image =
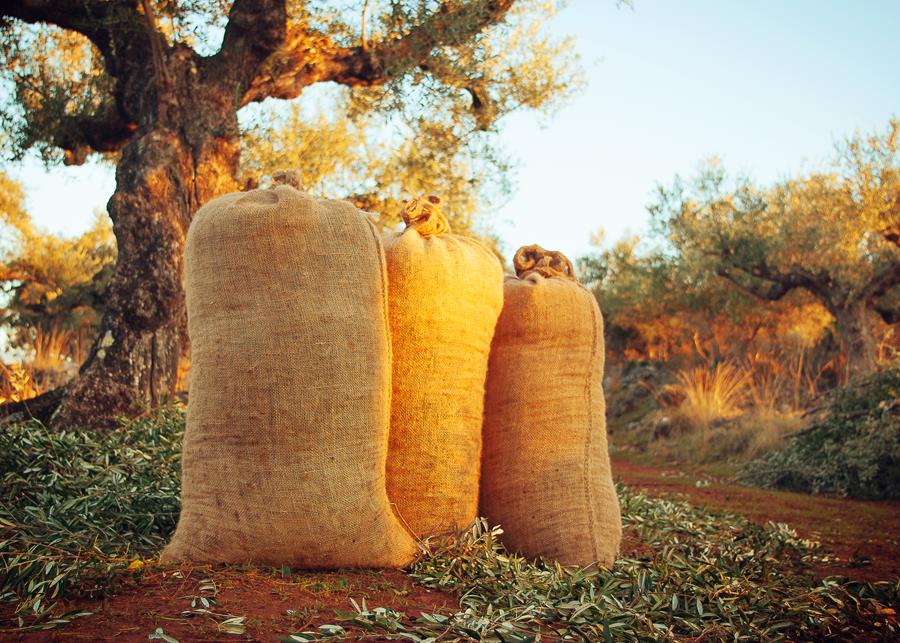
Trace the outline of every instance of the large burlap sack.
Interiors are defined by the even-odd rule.
[[[542,556],[566,564],[586,565],[596,562],[608,566],[613,563],[621,537],[620,511],[611,476],[605,425],[605,405],[602,387],[604,352],[602,316],[594,296],[575,280],[571,264],[561,253],[545,251],[537,245],[519,249],[513,262],[518,276],[506,278],[504,293],[505,301],[492,344],[486,391],[480,513],[491,523],[503,527],[502,541],[509,548],[528,557]]]
[[[413,200],[404,211],[405,231],[386,234],[384,242],[389,284],[389,312],[393,353],[393,389],[387,479],[388,494],[402,520],[415,535],[422,537],[470,526],[477,514],[485,378],[492,334],[502,306],[502,267],[497,257],[477,240],[452,234],[435,197]]]
[[[192,367],[182,470],[182,509],[177,531],[163,555],[163,561],[254,562],[311,568],[404,566],[414,557],[415,543],[390,509],[385,483],[390,394],[390,350],[386,310],[386,280],[380,236],[365,215],[346,202],[314,199],[285,184],[271,189],[232,194],[215,199],[198,212],[189,230],[185,253],[186,288]]]

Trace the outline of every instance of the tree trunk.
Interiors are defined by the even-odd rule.
[[[110,425],[116,416],[131,415],[164,402],[174,395],[179,357],[188,350],[183,285],[183,248],[190,220],[199,207],[214,196],[235,189],[239,150],[236,111],[227,98],[203,96],[195,87],[185,87],[185,91],[175,92],[161,111],[162,117],[135,136],[125,147],[116,173],[117,185],[108,207],[118,245],[118,261],[107,294],[105,314],[90,354],[50,422],[57,427]]]
[[[873,314],[864,300],[850,302],[847,306],[830,311],[835,316],[837,330],[847,362],[847,376],[850,380],[870,374],[877,368],[877,347],[872,328]]]

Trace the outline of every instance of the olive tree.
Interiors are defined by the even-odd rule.
[[[731,182],[719,162],[708,163],[691,182],[676,179],[673,188],[659,188],[658,197],[650,209],[658,232],[664,236],[683,264],[716,274],[743,291],[763,300],[778,301],[797,288],[811,293],[831,314],[846,357],[849,377],[870,373],[876,366],[877,348],[872,330],[876,315],[889,325],[900,319],[900,122],[892,121],[885,132],[867,137],[853,136],[840,146],[829,170],[785,180],[771,186],[760,186],[745,178]]]
[[[116,164],[116,188],[107,205],[119,254],[105,297],[103,315],[96,341],[77,378],[68,387],[33,402],[29,410],[61,426],[94,424],[144,405],[158,404],[173,392],[179,358],[187,349],[182,263],[184,239],[194,212],[212,197],[241,187],[241,132],[238,110],[269,99],[293,100],[316,84],[329,83],[346,89],[346,110],[373,114],[391,123],[404,118],[412,131],[436,131],[436,138],[485,141],[502,115],[519,108],[546,108],[577,84],[566,46],[543,35],[539,28],[547,3],[532,0],[163,0],[11,0],[1,4],[3,79],[10,91],[0,110],[8,134],[3,142],[15,157],[35,149],[49,162],[80,164],[96,153]],[[380,186],[370,182],[349,195],[366,204],[379,203]],[[440,165],[444,155],[402,155]],[[387,197],[400,198],[402,191],[392,190]]]

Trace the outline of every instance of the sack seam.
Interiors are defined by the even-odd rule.
[[[590,306],[591,320],[591,341],[590,356],[587,370],[586,389],[586,395],[588,407],[588,432],[585,442],[585,450],[583,462],[583,477],[585,496],[587,504],[587,513],[589,526],[592,557],[594,561],[598,560],[599,545],[596,528],[595,509],[591,487],[591,472],[593,444],[595,425],[592,384],[593,376],[593,365],[596,357],[597,343],[597,322],[595,306]],[[588,291],[582,285],[578,284],[582,290]]]

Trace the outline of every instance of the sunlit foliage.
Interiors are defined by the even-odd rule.
[[[654,248],[651,241],[630,237],[580,261],[583,279],[592,286],[600,301],[608,323],[612,352],[610,359],[689,360],[696,357],[711,362],[727,357],[743,357],[763,353],[809,349],[827,337],[833,317],[811,297],[801,292],[793,293],[782,301],[761,303],[709,272],[697,272],[674,257]]]
[[[5,133],[0,141],[11,159],[20,160],[27,150],[34,149],[45,162],[77,160],[61,150],[69,141],[83,138],[78,129],[109,108],[109,95],[112,90],[111,82],[104,72],[102,58],[88,40],[79,34],[51,26],[33,26],[14,21],[1,21],[0,26],[0,63],[5,71],[0,76],[0,122]]]
[[[487,232],[475,215],[499,204],[510,193],[513,163],[495,141],[502,117],[520,108],[549,114],[581,87],[581,74],[571,41],[550,37],[545,25],[565,2],[519,0],[502,23],[471,39],[462,38],[430,52],[426,64],[409,66],[405,60],[378,61],[399,68],[389,82],[372,87],[318,87],[290,103],[269,102],[248,106],[242,111],[243,139],[242,184],[264,183],[276,170],[299,169],[305,188],[329,197],[352,198],[363,207],[383,214],[385,224],[395,224],[400,204],[411,196],[427,193],[442,194],[455,229]],[[6,71],[0,77],[8,98],[0,104],[0,112],[8,133],[1,141],[8,155],[16,159],[32,148],[47,161],[82,162],[89,148],[62,153],[59,147],[75,138],[69,128],[89,129],[93,120],[112,108],[110,78],[103,73],[103,59],[83,36],[52,27],[27,25],[11,21],[0,39],[0,52]],[[289,22],[310,25],[336,46],[354,46],[403,35],[434,12],[439,3],[424,1],[409,2],[317,0],[289,2]],[[158,0],[152,3],[161,30],[171,42],[183,42],[206,54],[214,54],[220,43],[230,3],[219,0],[180,2]]]
[[[39,362],[42,355],[75,353],[71,357],[78,359],[80,348],[89,345],[102,308],[101,293],[110,276],[116,253],[115,242],[108,216],[98,212],[92,227],[80,236],[72,238],[55,235],[34,226],[24,207],[21,186],[0,172],[0,229],[3,241],[0,247],[0,287],[4,295],[0,303],[0,320],[9,330],[11,344],[23,349]]]
[[[649,208],[655,225],[648,240],[628,239],[581,261],[583,273],[595,289],[627,356],[663,359],[694,354],[710,362],[725,356],[743,359],[762,353],[796,364],[798,379],[817,379],[823,368],[835,369],[829,357],[839,351],[851,374],[870,371],[890,343],[890,327],[900,313],[900,250],[896,233],[900,214],[900,148],[897,141],[900,122],[892,121],[886,131],[869,137],[853,136],[840,146],[827,171],[816,172],[763,187],[746,178],[730,178],[719,161],[708,162],[689,182],[677,177],[672,188],[662,188]],[[813,349],[819,350],[816,363],[801,363]]]

